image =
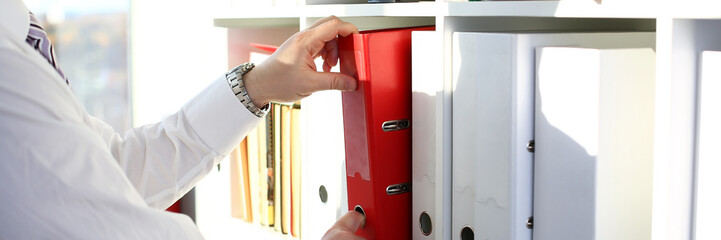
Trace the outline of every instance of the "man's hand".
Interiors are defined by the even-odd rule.
[[[358,29],[352,24],[341,20],[335,16],[331,16],[318,21],[308,28],[293,35],[282,44],[277,51],[266,60],[244,75],[244,80],[247,92],[255,105],[262,106],[271,101],[292,102],[308,96],[316,91],[332,89],[347,91],[354,91],[357,85],[354,78],[344,74],[327,72],[338,63],[337,37],[358,33]],[[321,56],[324,60],[323,69],[326,73],[318,72],[313,58]]]
[[[365,219],[364,215],[358,212],[351,210],[339,219],[325,234],[321,240],[359,240],[365,239],[354,234],[357,229],[364,224]]]

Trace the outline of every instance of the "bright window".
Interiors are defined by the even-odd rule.
[[[110,124],[116,131],[121,132],[128,130],[131,126],[128,67],[128,0],[105,0],[101,1],[83,0],[26,0],[26,5],[39,19],[54,44],[56,57],[71,84],[72,89],[90,114]]]

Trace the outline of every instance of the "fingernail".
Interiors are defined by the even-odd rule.
[[[361,213],[363,215],[363,219],[360,226],[361,229],[364,228],[365,224],[365,219],[366,221],[365,217],[366,219],[365,213],[363,209],[360,205],[356,205],[354,209],[357,212]]]

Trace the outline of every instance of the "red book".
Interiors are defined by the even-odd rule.
[[[411,75],[411,31],[435,30],[433,27],[364,31],[338,40],[341,72],[355,77],[359,83],[356,92],[342,92],[345,143],[348,201],[349,209],[362,210],[366,216],[365,226],[358,230],[357,234],[368,239],[411,239],[411,188]]]

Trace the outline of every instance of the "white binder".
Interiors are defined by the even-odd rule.
[[[538,53],[536,92],[534,196],[534,240],[608,239],[651,239],[651,223],[655,93],[655,53],[650,49],[617,49],[541,48]]]
[[[442,71],[442,34],[434,31],[417,31],[412,33],[412,137],[412,156],[413,160],[412,169],[412,236],[414,240],[429,239],[450,239],[450,233],[445,229],[450,229],[451,218],[450,201],[451,194],[450,159],[445,160],[444,153],[443,128],[445,128],[443,118],[444,85]]]
[[[337,91],[320,91],[302,100],[301,129],[301,188],[300,239],[321,239],[325,233],[335,222],[341,216],[347,212],[347,193],[345,167],[345,155],[341,93]],[[317,67],[322,70],[322,65],[318,65],[319,60],[315,60]],[[332,71],[338,71],[336,66]]]
[[[608,48],[622,43],[632,47],[653,46],[655,35],[651,33],[457,33],[453,35],[453,147],[452,239],[466,239],[472,235],[477,239],[531,239],[532,231],[526,224],[533,215],[533,155],[526,147],[533,138],[534,103],[535,48],[546,46],[578,46]]]
[[[699,95],[699,107],[697,135],[698,143],[697,149],[696,184],[696,195],[695,224],[694,229],[695,239],[717,239],[721,238],[716,227],[717,218],[721,215],[721,208],[719,204],[721,200],[721,193],[718,189],[718,185],[721,181],[721,164],[717,149],[721,142],[721,128],[719,124],[721,120],[721,52],[715,51],[703,51]]]

